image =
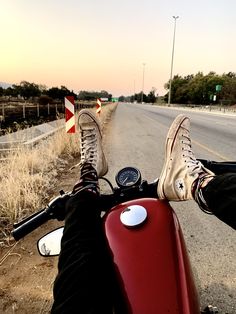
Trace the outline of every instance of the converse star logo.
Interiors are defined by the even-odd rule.
[[[179,178],[175,181],[175,187],[177,192],[181,194],[183,194],[185,190],[185,187],[183,179]]]

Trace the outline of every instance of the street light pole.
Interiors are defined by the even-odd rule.
[[[142,86],[141,102],[142,103],[143,103],[143,99],[144,87],[144,79],[145,65],[147,64],[143,63],[143,73]]]
[[[134,97],[133,101],[135,104],[135,91],[136,93],[135,83],[136,83],[134,79]]]
[[[172,54],[171,63],[171,67],[170,80],[169,87],[168,102],[168,106],[170,106],[171,98],[171,88],[172,82],[173,66],[174,55],[175,41],[176,25],[176,20],[180,17],[178,16],[173,16],[174,20],[174,28],[173,41]]]

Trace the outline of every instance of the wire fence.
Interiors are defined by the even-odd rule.
[[[0,123],[4,122],[5,123],[19,122],[24,120],[33,119],[47,118],[52,119],[63,118],[65,114],[65,107],[64,103],[57,103],[42,105],[38,103],[16,102],[10,102],[6,103],[0,103]],[[80,103],[76,102],[75,105],[75,111],[78,111],[83,108],[93,108],[96,104],[95,102],[85,103]]]

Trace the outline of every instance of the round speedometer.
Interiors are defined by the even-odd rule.
[[[141,182],[141,175],[140,171],[136,168],[132,167],[127,167],[122,169],[117,173],[116,178],[117,185],[121,187],[128,187],[140,184]]]

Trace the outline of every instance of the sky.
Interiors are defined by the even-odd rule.
[[[196,74],[199,70],[206,74],[212,71],[221,74],[231,71],[236,73],[236,0],[164,0],[71,0],[0,0],[0,81],[18,85],[23,80],[45,85],[49,88],[63,85],[77,93],[81,90],[91,90],[95,91],[106,90],[114,96],[131,95],[142,90],[147,93],[154,87],[159,95],[165,95],[164,85],[170,78],[174,28],[174,16],[180,16],[176,21],[175,46],[173,64],[173,75],[181,75]]]

